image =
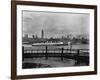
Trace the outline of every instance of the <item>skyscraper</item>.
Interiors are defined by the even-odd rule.
[[[44,32],[42,28],[41,33],[41,38],[44,38]]]
[[[34,40],[35,36],[35,35],[33,34],[32,36]]]

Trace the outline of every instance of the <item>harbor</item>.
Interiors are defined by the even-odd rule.
[[[37,12],[23,11],[22,16],[23,14],[23,19],[22,38],[22,67],[23,69],[36,68],[45,68],[60,67],[64,67],[83,66],[89,66],[90,50],[90,45],[89,23],[89,15],[87,14],[83,14],[61,13],[55,14],[57,13],[47,12]]]
[[[88,47],[90,46],[86,45],[82,45],[76,44],[78,45],[72,45],[72,49],[68,49],[68,45],[63,45],[63,46],[61,45],[57,46],[51,45],[47,46],[46,44],[46,46],[42,45],[41,46],[37,45],[38,46],[34,45],[35,46],[29,45],[25,45],[22,47],[23,51],[22,49],[23,55],[23,67],[24,69],[29,68],[41,68],[56,67],[62,67],[77,66],[88,66],[89,64],[89,51]]]

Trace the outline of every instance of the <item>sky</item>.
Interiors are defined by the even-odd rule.
[[[23,37],[26,33],[27,34],[30,36],[34,35],[38,35],[38,37],[41,37],[41,32],[42,28],[44,31],[44,37],[47,38],[54,37],[58,38],[56,37],[67,36],[68,34],[77,35],[89,35],[89,25],[90,27],[89,22],[90,24],[89,20],[90,22],[89,18],[89,14],[72,13],[64,12],[63,13],[59,12],[55,13],[57,12],[47,12],[31,11],[22,11],[22,19],[23,33]]]

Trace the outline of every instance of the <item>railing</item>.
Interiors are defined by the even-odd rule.
[[[64,58],[65,57],[77,59],[79,58],[79,56],[89,57],[89,49],[67,49],[61,48],[49,49],[46,45],[45,49],[24,49],[24,47],[22,47],[23,58],[22,58],[24,61],[24,58],[28,58],[41,57],[45,57],[46,61],[48,58],[49,57],[61,57],[62,62]]]

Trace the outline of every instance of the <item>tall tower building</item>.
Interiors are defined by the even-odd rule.
[[[44,32],[42,28],[41,33],[41,38],[44,38]]]
[[[33,34],[32,36],[33,40],[35,37]]]

